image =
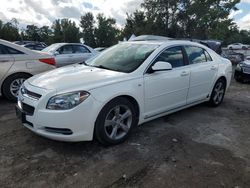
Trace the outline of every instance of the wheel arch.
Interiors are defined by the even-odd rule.
[[[7,79],[11,77],[12,76],[19,74],[25,74],[31,77],[34,76],[30,73],[24,72],[16,72],[8,75],[4,78],[0,87],[0,91],[2,92],[0,92],[3,96],[4,95],[3,90],[3,86]]]
[[[227,80],[225,76],[221,76],[216,80],[215,84],[218,80],[222,79],[225,83],[226,85],[226,89],[227,87],[227,83],[228,85]]]

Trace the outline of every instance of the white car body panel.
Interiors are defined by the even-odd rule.
[[[34,107],[35,111],[33,116],[27,116],[27,120],[33,124],[33,128],[26,124],[25,126],[38,134],[52,139],[66,141],[77,141],[92,140],[96,118],[103,107],[111,100],[119,96],[127,96],[133,98],[137,103],[139,107],[139,124],[143,123],[162,116],[209,100],[215,82],[221,77],[225,77],[227,82],[227,89],[231,81],[232,69],[231,62],[221,57],[208,48],[197,43],[182,41],[167,41],[163,42],[146,41],[137,43],[155,43],[160,45],[144,62],[141,66],[131,73],[124,73],[80,65],[73,65],[65,67],[46,73],[34,76],[26,81],[23,85],[29,90],[43,95],[38,101],[24,96],[20,92],[19,94],[24,102]],[[201,47],[207,50],[211,55],[214,62],[207,62],[197,66],[189,65],[173,69],[168,71],[156,72],[152,74],[145,73],[147,69],[158,54],[164,49],[174,46],[183,44]],[[50,110],[45,108],[49,99],[58,94],[82,90],[90,93],[90,96],[83,102],[74,108],[69,110]],[[57,128],[69,128],[73,131],[73,135],[64,135],[46,132],[44,128],[45,126]],[[204,69],[200,73],[198,69]]]

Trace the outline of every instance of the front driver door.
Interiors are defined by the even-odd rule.
[[[71,45],[63,45],[65,46],[61,46],[57,51],[59,52],[59,54],[55,56],[56,64],[57,67],[59,67],[75,63],[73,55],[73,46]]]
[[[145,118],[149,118],[179,107],[186,105],[186,100],[189,87],[190,70],[186,65],[183,53],[183,49],[180,45],[175,47],[172,47],[167,49],[158,56],[152,65],[158,61],[163,61],[168,62],[172,65],[173,69],[165,71],[161,71],[150,73],[150,69],[144,76],[144,90],[145,112]]]

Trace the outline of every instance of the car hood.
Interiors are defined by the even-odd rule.
[[[243,64],[248,65],[246,66],[250,66],[250,60],[245,60],[244,62],[243,60]]]
[[[29,84],[33,85],[33,86],[49,90],[57,90],[57,92],[63,91],[74,90],[78,90],[78,89],[87,91],[104,85],[125,80],[127,77],[127,73],[123,73],[104,69],[87,66],[76,64],[74,65],[67,66],[60,68],[56,69],[48,72],[36,75],[28,79]]]

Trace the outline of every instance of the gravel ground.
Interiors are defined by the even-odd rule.
[[[219,187],[250,187],[250,84],[240,84],[233,81],[222,105],[216,109],[203,104],[157,119],[136,128],[126,143],[111,147],[104,147],[96,142],[66,143],[53,141],[37,136],[22,126],[16,118],[14,112],[14,104],[8,102],[0,97],[0,187],[126,187],[210,187],[214,188]]]

